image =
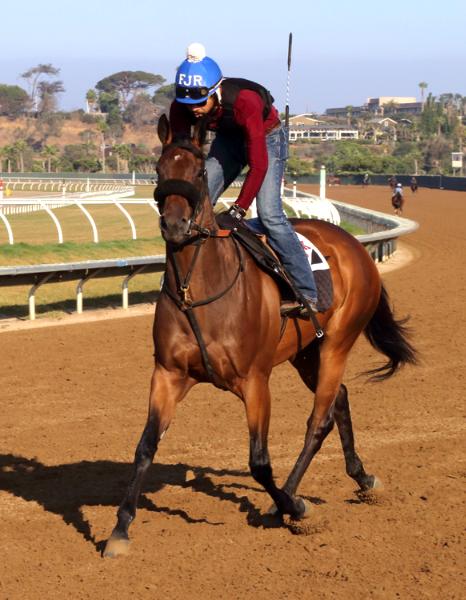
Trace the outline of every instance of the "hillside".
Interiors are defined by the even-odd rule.
[[[45,143],[44,137],[38,129],[38,124],[36,119],[23,117],[12,120],[7,117],[0,117],[0,146],[3,146],[15,143],[18,139],[28,139],[29,142],[36,143],[42,142],[49,145],[55,145],[61,149],[67,145],[72,144],[79,144],[83,143],[82,134],[87,131],[93,131],[97,139],[100,135],[99,131],[95,123],[83,123],[76,114],[69,119],[64,119],[60,134],[47,136]],[[155,126],[146,126],[136,129],[129,125],[125,125],[123,137],[118,143],[127,144],[142,144],[151,149],[160,145],[157,135]]]

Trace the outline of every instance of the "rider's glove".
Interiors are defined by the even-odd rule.
[[[246,214],[246,210],[234,203],[228,210],[221,213],[217,216],[217,221],[219,226],[224,229],[236,229]]]
[[[228,214],[239,222],[244,218],[246,214],[246,210],[236,204],[233,204],[227,212]]]

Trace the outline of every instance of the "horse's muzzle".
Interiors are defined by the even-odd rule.
[[[165,241],[175,244],[179,244],[185,241],[191,234],[191,219],[186,217],[177,218],[165,216],[162,214],[160,218],[160,227],[162,235]]]

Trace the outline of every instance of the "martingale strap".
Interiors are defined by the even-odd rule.
[[[225,295],[235,284],[244,268],[243,260],[239,244],[235,238],[231,237],[237,253],[238,261],[238,267],[235,275],[227,286],[218,293],[205,299],[194,302],[188,296],[190,281],[198,255],[205,239],[199,240],[191,263],[185,276],[182,280],[175,252],[170,253],[168,257],[172,262],[174,270],[178,294],[174,293],[168,286],[167,280],[165,281],[161,292],[167,294],[182,312],[184,312],[190,324],[199,346],[203,364],[209,379],[215,386],[223,390],[227,389],[223,384],[217,375],[212,365],[200,327],[193,309],[214,302]],[[213,234],[211,237],[224,237]],[[229,239],[225,237],[222,239]]]

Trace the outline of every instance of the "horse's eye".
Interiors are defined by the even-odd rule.
[[[203,169],[200,169],[198,173],[198,177],[202,178],[203,177],[205,176],[206,172],[205,168],[201,168]]]

